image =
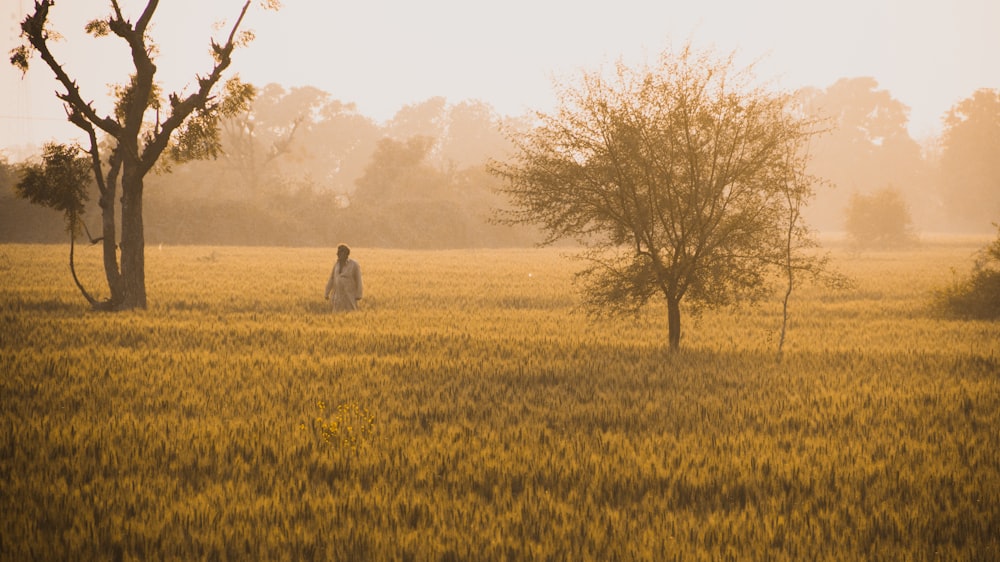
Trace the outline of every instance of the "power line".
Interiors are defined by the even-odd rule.
[[[0,119],[20,120],[25,121],[66,121],[66,118],[32,116],[4,115],[0,114]]]

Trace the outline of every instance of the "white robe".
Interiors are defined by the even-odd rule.
[[[342,266],[339,260],[335,264],[325,290],[330,296],[332,307],[335,312],[358,310],[358,301],[363,297],[363,287],[360,266],[356,261],[350,259]]]

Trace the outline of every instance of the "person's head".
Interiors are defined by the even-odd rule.
[[[337,248],[337,252],[338,260],[342,261],[346,261],[350,253],[350,248],[345,244],[340,244]]]

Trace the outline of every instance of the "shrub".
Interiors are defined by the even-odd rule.
[[[912,220],[908,206],[899,191],[892,187],[887,187],[871,195],[853,193],[847,208],[845,225],[848,237],[855,246],[863,248],[896,248],[909,246],[915,243],[916,239],[912,227]]]
[[[938,291],[936,296],[938,306],[946,314],[959,317],[979,319],[1000,319],[1000,225],[995,225],[998,229],[997,239],[980,251],[969,277],[955,282],[951,285]]]

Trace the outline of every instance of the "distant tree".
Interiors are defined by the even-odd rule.
[[[270,197],[286,195],[304,186],[346,197],[354,190],[355,182],[363,173],[374,152],[376,143],[383,135],[379,127],[369,118],[360,114],[355,104],[341,102],[322,90],[306,87],[288,89],[276,84],[268,84],[260,89],[248,110],[220,121],[221,152],[218,161],[201,161],[175,166],[171,174],[153,176],[150,181],[161,200],[181,185],[184,198],[199,197],[216,201],[255,199],[261,205]]]
[[[275,84],[270,84],[256,94],[252,103],[246,109],[221,121],[221,138],[224,160],[240,177],[240,184],[252,194],[257,194],[272,162],[292,150],[292,145],[303,122],[312,117],[311,113],[322,101],[324,94],[314,88],[309,88],[306,96],[298,96],[292,101],[283,88]]]
[[[88,198],[87,191],[89,186],[93,181],[91,164],[85,153],[75,147],[52,143],[48,143],[43,148],[42,163],[24,165],[21,171],[21,178],[15,186],[16,194],[32,203],[63,212],[67,231],[70,235],[69,265],[73,279],[84,298],[93,306],[97,304],[97,300],[91,296],[81,283],[76,273],[74,261],[75,240],[84,226],[82,220]],[[100,240],[91,240],[94,244]]]
[[[845,225],[847,234],[853,245],[859,248],[897,248],[911,245],[916,241],[909,209],[898,190],[890,186],[869,195],[853,192],[847,208]]]
[[[935,297],[936,303],[940,311],[947,315],[964,318],[996,320],[1000,318],[1000,225],[993,223],[999,233],[994,241],[981,250],[975,261],[971,274],[967,277],[956,281],[949,286],[937,291]]]
[[[9,162],[5,154],[0,154],[0,243],[10,242],[27,243],[57,243],[65,240],[65,220],[50,214],[43,206],[33,204],[19,196],[16,186],[25,165],[38,163],[31,161],[13,163]]]
[[[472,100],[450,106],[447,113],[447,129],[441,141],[441,156],[445,163],[458,169],[483,165],[490,159],[503,159],[504,155],[510,148],[509,143],[501,131],[499,125],[500,119],[488,103]]]
[[[808,116],[825,121],[826,132],[812,140],[810,150],[812,157],[808,170],[814,175],[825,178],[830,185],[817,190],[815,201],[806,212],[806,216],[824,228],[837,229],[852,191],[869,192],[889,184],[907,187],[904,198],[921,201],[928,189],[926,171],[919,144],[910,137],[908,130],[909,108],[884,89],[879,89],[877,81],[872,77],[841,78],[825,90],[805,89],[799,95]]]
[[[439,96],[430,98],[422,102],[402,107],[385,126],[385,134],[393,139],[404,142],[412,137],[419,136],[430,137],[436,144],[444,136],[447,125],[447,99]]]
[[[126,82],[114,88],[117,101],[112,115],[100,115],[83,94],[76,80],[69,76],[49,46],[60,35],[49,27],[49,12],[54,0],[39,0],[21,23],[22,36],[26,42],[12,52],[11,63],[26,73],[33,53],[37,53],[53,72],[64,91],[56,95],[64,102],[68,119],[88,135],[91,162],[100,195],[99,203],[102,214],[103,257],[110,298],[101,307],[118,310],[146,307],[143,212],[144,179],[165,152],[175,161],[215,157],[219,150],[219,118],[244,111],[255,90],[235,78],[229,80],[221,93],[213,91],[230,64],[233,50],[253,37],[249,32],[237,33],[252,1],[247,0],[223,44],[211,42],[214,65],[207,74],[197,78],[197,91],[189,94],[171,93],[164,104],[154,78],[157,70],[153,57],[156,50],[148,35],[148,29],[159,1],[150,0],[135,21],[124,15],[118,0],[111,0],[112,14],[87,24],[86,31],[96,37],[114,35],[124,40],[130,51],[135,71]],[[121,191],[120,264],[118,253],[118,216],[116,205]],[[111,140],[110,149],[104,149],[98,141],[99,130]],[[266,0],[267,7],[277,8],[277,0]]]
[[[314,179],[319,184],[340,194],[350,194],[354,189],[356,180],[363,175],[376,149],[377,142],[383,134],[372,119],[361,114],[354,103],[346,103],[327,98],[320,108],[314,122],[306,121],[301,136],[300,151],[294,151],[286,161]]]
[[[406,200],[429,197],[441,188],[442,179],[437,172],[425,162],[430,150],[435,145],[435,139],[425,136],[413,136],[404,141],[400,141],[387,137],[378,142],[374,153],[363,175],[356,182],[356,191],[351,204],[384,205],[391,201]]]
[[[941,161],[942,183],[944,190],[942,198],[954,225],[969,231],[982,230],[1000,215],[1000,90],[981,89],[975,92],[971,97],[961,101],[949,110],[944,119],[945,128],[943,133]]]
[[[631,69],[619,63],[616,76],[607,80],[598,73],[584,73],[580,85],[559,88],[559,108],[552,114],[538,113],[538,126],[511,139],[517,147],[512,161],[494,163],[492,170],[506,181],[503,188],[515,208],[502,218],[509,223],[539,224],[547,235],[546,243],[573,238],[590,249],[585,255],[591,265],[581,272],[586,302],[592,310],[611,313],[638,310],[657,294],[667,302],[669,348],[678,350],[681,337],[681,302],[711,307],[763,295],[769,274],[781,271],[789,247],[797,248],[806,230],[786,227],[786,220],[800,221],[798,214],[788,212],[788,178],[796,172],[794,156],[811,135],[811,124],[792,111],[792,98],[753,85],[752,71],[735,69],[732,58],[720,60],[687,48],[677,55],[664,53],[657,66]]]
[[[16,176],[16,171],[14,166],[10,164],[5,154],[0,154],[0,193],[4,193],[8,190],[13,188]]]

